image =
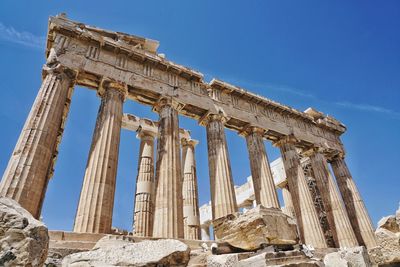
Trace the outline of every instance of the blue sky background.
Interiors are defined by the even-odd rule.
[[[41,68],[44,62],[44,44],[49,16],[64,12],[72,19],[100,27],[160,40],[159,53],[165,53],[168,59],[203,72],[207,80],[215,77],[301,110],[311,106],[335,117],[348,126],[348,131],[342,138],[347,150],[347,161],[375,225],[380,217],[395,213],[400,199],[399,187],[400,143],[400,2],[395,0],[375,1],[167,1],[20,1],[2,0],[0,4],[0,98],[3,102],[0,106],[0,173],[4,170],[41,83]],[[95,123],[99,100],[94,91],[76,87],[53,179],[49,185],[43,211],[43,219],[51,229],[71,230],[75,214],[88,153]],[[122,130],[113,225],[130,230],[132,222],[134,192],[139,144],[134,133]],[[209,200],[209,185],[205,129],[192,120],[181,117],[181,126],[192,131],[193,138],[201,140],[196,152],[201,205]],[[244,183],[250,171],[245,141],[234,132],[226,130],[235,184]],[[148,108],[132,102],[126,102],[123,110],[139,116],[158,119]],[[266,142],[270,160],[279,158],[279,151]]]

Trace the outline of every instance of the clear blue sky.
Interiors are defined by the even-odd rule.
[[[229,1],[77,1],[20,1],[2,0],[0,4],[0,98],[3,102],[0,106],[0,173],[4,170],[35,96],[41,83],[41,68],[44,62],[44,42],[49,16],[64,12],[72,19],[100,27],[160,40],[159,52],[166,54],[169,59],[203,72],[207,80],[216,77],[300,110],[312,106],[339,119],[349,127],[342,138],[347,150],[347,161],[375,225],[381,216],[395,213],[400,199],[400,179],[399,175],[400,155],[400,1],[394,1]],[[76,88],[62,143],[54,177],[49,186],[43,210],[44,220],[51,229],[71,230],[76,209],[99,102],[94,92],[81,88]],[[120,155],[114,213],[114,226],[131,229],[139,142],[134,133],[123,130],[121,138]],[[201,205],[210,199],[205,130],[192,120],[181,118],[181,126],[192,130],[193,137],[201,141],[196,152]],[[244,140],[235,133],[226,130],[235,184],[243,183],[250,172],[249,163]],[[131,102],[126,102],[123,110],[140,116],[158,119],[150,109]],[[278,150],[266,142],[271,161],[279,156]]]

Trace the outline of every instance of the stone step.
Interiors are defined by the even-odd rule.
[[[75,241],[58,241],[50,240],[49,244],[49,248],[52,249],[69,249],[73,250],[78,249],[83,251],[86,250],[90,250],[95,246],[96,242]]]

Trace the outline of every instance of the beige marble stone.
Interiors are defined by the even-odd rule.
[[[364,245],[368,248],[372,248],[377,245],[372,223],[368,214],[367,210],[359,192],[355,183],[345,162],[344,158],[338,156],[331,160],[331,165],[336,178],[337,183],[343,199],[350,221],[360,245]]]
[[[180,152],[179,127],[179,121],[175,103],[170,99],[165,98],[160,100],[155,109],[159,114],[158,136],[157,145],[156,180],[156,189],[153,237],[176,238],[184,238],[183,215],[182,186],[181,157]]]
[[[51,177],[53,170],[53,166],[57,153],[57,147],[62,134],[64,122],[68,112],[73,83],[73,73],[62,67],[56,62],[50,62],[44,68],[44,78],[42,84],[28,116],[2,178],[0,185],[0,196],[8,197],[13,199],[32,214],[37,220],[40,216],[41,210],[48,182]]]
[[[138,36],[105,30],[70,20],[63,14],[50,18],[46,53],[48,57],[47,72],[43,84],[0,184],[0,195],[8,196],[16,200],[38,218],[48,181],[51,176],[67,112],[73,83],[92,88],[100,88],[99,93],[106,96],[105,81],[116,81],[124,86],[124,97],[148,105],[153,105],[160,114],[155,193],[156,197],[154,214],[156,224],[152,233],[160,237],[184,237],[182,185],[185,173],[180,163],[178,113],[199,121],[206,127],[207,135],[213,217],[216,218],[237,212],[237,206],[224,127],[242,133],[251,126],[258,130],[247,137],[258,202],[270,207],[280,207],[271,184],[268,158],[262,143],[263,138],[276,141],[291,134],[298,143],[280,146],[285,158],[285,168],[289,178],[288,187],[292,196],[284,202],[287,207],[293,206],[304,242],[319,247],[326,246],[318,222],[296,152],[296,149],[316,145],[329,150],[329,157],[345,153],[340,137],[347,129],[342,123],[333,118],[311,108],[303,112],[296,110],[217,79],[205,83],[201,73],[171,61],[157,52],[158,42]],[[76,231],[93,232],[106,232],[110,230],[115,186],[116,163],[118,158],[119,133],[121,125],[119,111],[122,107],[122,101],[105,101],[97,123],[79,204],[75,226]],[[364,205],[344,163],[333,160],[332,165],[348,212],[359,243],[374,246],[372,227]],[[137,208],[143,211],[149,208],[150,200],[142,198],[144,206]],[[327,186],[334,186],[329,179]],[[138,125],[146,125],[145,120]]]
[[[323,206],[324,206],[330,228],[337,247],[354,247],[358,246],[358,243],[352,227],[343,202],[329,169],[327,160],[323,154],[316,149],[313,149],[308,152],[310,158],[316,184],[321,195]]]
[[[153,233],[154,199],[155,198],[154,191],[154,138],[157,133],[140,130],[137,135],[140,140],[140,148],[138,164],[138,173],[136,181],[135,203],[134,210],[134,221],[133,234],[136,236],[151,237]]]
[[[179,240],[165,239],[159,240],[147,240],[140,242],[134,243],[127,241],[121,241],[114,244],[109,244],[90,251],[71,254],[64,258],[62,262],[62,266],[76,266],[86,267],[109,266],[176,266],[174,267],[186,266],[189,261],[190,253],[190,248],[185,244]]]
[[[222,242],[226,242],[233,247],[249,251],[254,251],[268,245],[293,245],[298,244],[299,240],[297,232],[297,226],[294,219],[283,213],[280,209],[274,208],[266,208],[260,205],[242,214],[238,213],[219,218],[213,221],[215,235],[218,241]]]
[[[97,118],[87,165],[84,178],[74,225],[74,232],[97,233],[110,233],[111,230],[115,188],[118,162],[118,158],[122,113],[122,109],[124,98],[124,87],[114,83],[105,84],[104,92],[101,92],[101,103]]]
[[[31,214],[20,206],[18,203],[11,199],[0,197],[0,266],[10,267],[15,266],[22,266],[39,267],[43,266],[47,256],[49,244],[48,228],[43,223],[33,218]]]
[[[282,194],[284,202],[284,206],[282,209],[284,213],[291,217],[295,218],[295,213],[291,195],[287,184],[281,188],[282,190]]]
[[[223,118],[219,115],[210,115],[207,119],[206,124],[208,155],[210,181],[211,197],[213,220],[236,212],[237,210],[237,205],[231,169],[229,156],[223,122]]]
[[[200,231],[201,231],[200,226],[199,208],[198,191],[197,177],[195,157],[195,147],[198,143],[198,141],[191,139],[181,139],[182,147],[183,180],[182,192],[183,200],[183,209],[184,231],[184,239],[201,240]]]
[[[265,131],[259,128],[251,127],[246,131],[245,136],[249,153],[249,157],[253,182],[255,198],[257,204],[261,204],[265,207],[276,208],[280,207],[270,166],[264,143],[263,136]]]
[[[278,142],[274,144],[280,148],[285,170],[287,176],[288,184],[291,195],[301,239],[304,244],[311,245],[316,248],[326,248],[327,246],[326,242],[314,205],[311,194],[308,188],[300,161],[298,153],[294,144],[298,141],[292,136],[285,136]]]

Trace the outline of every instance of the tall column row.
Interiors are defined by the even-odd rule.
[[[157,153],[156,172],[156,189],[155,198],[154,223],[153,237],[184,238],[183,223],[182,179],[180,148],[179,131],[179,123],[178,114],[171,99],[162,99],[158,104],[155,109],[159,114]]]
[[[270,208],[278,208],[280,207],[270,165],[267,154],[265,148],[263,136],[264,136],[264,130],[255,127],[251,127],[246,131],[245,136],[248,148],[251,171],[253,181],[254,191],[256,203],[264,206]]]
[[[69,99],[73,89],[74,81],[74,73],[61,67],[55,62],[51,61],[43,68],[44,78],[42,84],[28,116],[2,178],[0,185],[0,195],[14,199],[37,219],[40,217],[41,209],[45,194],[46,189],[52,172],[53,161],[56,156],[57,145],[62,133],[62,126],[68,112],[69,103]],[[55,57],[54,50],[52,50],[53,56]]]
[[[183,203],[184,234],[184,239],[199,240],[201,233],[200,224],[199,206],[198,193],[198,189],[196,168],[195,157],[195,146],[199,143],[194,140],[182,139],[182,150],[183,172],[183,189],[182,187]]]
[[[125,95],[126,88],[116,83],[107,83],[103,91],[99,91],[101,98],[101,103],[98,114],[90,151],[86,168],[76,216],[74,226],[74,232],[101,233],[111,233],[111,228],[115,189],[118,161],[120,135],[122,119],[122,107]]]
[[[136,184],[133,234],[140,236],[148,236],[172,238],[200,239],[201,233],[199,217],[198,190],[195,159],[195,140],[180,139],[178,109],[172,98],[162,98],[153,109],[159,113],[158,132],[138,131],[138,137],[141,141]],[[47,185],[52,172],[52,167],[68,110],[75,76],[72,71],[61,68],[56,61],[49,61],[44,70],[44,80],[17,143],[0,183],[0,195],[13,198],[37,218],[39,217]],[[98,91],[101,101],[86,168],[74,225],[74,232],[103,233],[110,233],[113,209],[123,105],[127,91],[126,86],[110,81],[104,81]],[[351,247],[360,244],[373,248],[376,244],[372,224],[360,195],[343,158],[339,156],[329,159],[337,182],[338,187],[329,169],[328,161],[324,154],[315,147],[305,153],[310,159],[318,190],[321,194],[329,225],[337,245],[341,247]],[[292,136],[285,136],[274,144],[280,148],[288,182],[282,189],[286,213],[296,218],[302,241],[315,247],[324,248],[327,244],[301,166],[296,139]],[[223,115],[211,114],[201,122],[206,126],[213,220],[234,213],[238,210],[225,132]],[[256,202],[266,207],[273,208],[280,207],[268,158],[264,143],[265,130],[250,126],[242,133],[246,139]],[[157,150],[156,167],[154,172],[154,140],[157,135]]]
[[[323,204],[327,215],[328,223],[332,232],[335,243],[340,247],[353,247],[358,245],[357,241],[342,200],[332,176],[329,170],[328,163],[324,155],[317,150],[319,149],[312,149],[309,153],[317,187],[321,195]]]
[[[140,147],[138,163],[138,172],[136,182],[136,187],[134,209],[134,220],[133,232],[135,236],[148,237],[152,236],[153,226],[154,194],[154,138],[157,133],[141,130],[137,133],[137,136],[140,140]]]
[[[364,245],[368,248],[372,248],[377,245],[374,233],[373,226],[364,203],[357,188],[344,159],[342,156],[337,156],[331,160],[331,165],[337,181],[338,186],[340,191],[350,219],[350,222],[353,228],[356,235],[358,241],[360,245]]]
[[[208,155],[211,198],[213,220],[236,212],[238,210],[236,199],[229,156],[223,122],[224,118],[220,115],[210,115],[207,119],[206,124]]]
[[[326,242],[318,217],[317,213],[313,204],[312,197],[307,185],[304,174],[295,145],[297,141],[293,136],[286,136],[275,144],[280,148],[286,174],[291,197],[297,222],[302,242],[306,244],[311,245],[317,248],[326,248],[327,246]]]

